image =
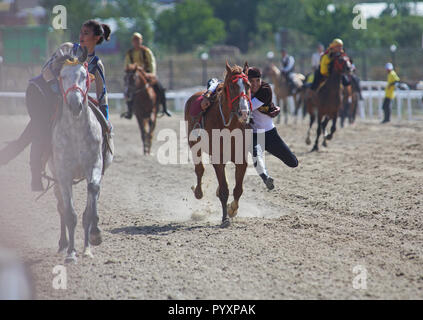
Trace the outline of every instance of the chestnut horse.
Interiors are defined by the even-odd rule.
[[[283,109],[285,120],[284,120],[286,125],[288,121],[288,97],[292,96],[295,104],[295,108],[294,115],[296,117],[300,108],[302,101],[304,97],[304,90],[303,83],[305,79],[304,75],[295,72],[294,80],[299,89],[296,93],[292,94],[289,89],[289,85],[285,77],[281,73],[277,66],[271,63],[264,68],[263,73],[263,77],[269,77],[274,86],[274,91],[276,95],[277,105],[282,101]],[[280,123],[280,114],[277,119],[277,123]]]
[[[196,198],[200,199],[204,196],[201,185],[204,172],[204,166],[201,159],[203,153],[210,154],[219,185],[216,194],[219,198],[222,206],[222,228],[230,226],[228,215],[232,218],[237,214],[239,200],[243,192],[243,180],[247,167],[248,155],[246,147],[251,145],[245,130],[248,126],[251,111],[250,84],[246,75],[249,65],[245,63],[244,68],[235,65],[231,68],[227,62],[225,80],[216,93],[216,97],[205,113],[202,114],[204,126],[202,129],[197,129],[200,123],[190,110],[201,99],[201,92],[197,93],[190,97],[185,106],[185,118],[187,122],[188,141],[194,161],[197,180],[197,186],[193,190]],[[225,164],[230,161],[235,164],[235,175],[236,183],[233,191],[234,201],[228,206],[229,191],[228,184],[225,174]],[[198,148],[198,144],[203,146],[204,142],[207,145],[203,148]],[[216,131],[218,134],[216,139]]]
[[[330,66],[330,77],[315,91],[311,90],[307,90],[306,100],[307,110],[310,115],[310,124],[307,135],[306,141],[307,145],[311,143],[310,136],[310,130],[317,116],[318,123],[317,134],[314,146],[312,151],[318,151],[319,138],[323,129],[324,133],[329,120],[332,120],[332,125],[330,134],[324,136],[323,146],[327,146],[326,140],[331,140],[336,129],[336,123],[341,104],[341,81],[343,75],[351,70],[351,64],[347,55],[345,54],[341,54],[333,60]]]
[[[156,124],[158,109],[158,99],[154,90],[149,80],[149,77],[142,67],[138,66],[135,64],[131,64],[126,68],[126,72],[124,80],[128,89],[128,93],[132,95],[133,108],[141,133],[143,144],[144,155],[149,155],[151,151],[153,133]]]

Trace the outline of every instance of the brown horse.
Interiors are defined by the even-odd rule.
[[[333,60],[330,66],[330,76],[317,91],[307,90],[306,100],[307,110],[310,115],[310,124],[307,135],[306,143],[310,145],[310,131],[317,115],[318,124],[316,140],[312,151],[317,151],[319,139],[322,130],[325,132],[329,120],[332,120],[332,125],[330,134],[324,136],[323,146],[327,146],[326,140],[331,140],[336,129],[336,123],[341,104],[341,84],[342,76],[351,70],[351,64],[348,57],[344,54],[341,54]]]
[[[132,97],[133,108],[141,133],[143,144],[144,155],[149,155],[151,151],[153,133],[156,124],[158,109],[158,99],[151,83],[153,80],[149,79],[143,68],[134,64],[132,64],[127,67],[124,80],[129,93]]]
[[[295,105],[295,110],[294,115],[297,116],[301,105],[301,102],[304,96],[303,83],[305,79],[304,75],[297,73],[295,75],[294,80],[296,84],[300,89],[295,93],[293,95],[290,91],[286,78],[282,75],[280,70],[273,63],[269,63],[263,70],[263,76],[270,78],[274,86],[274,91],[276,95],[277,103],[278,105],[282,100],[283,109],[285,120],[286,125],[288,121],[288,97],[291,96],[293,97]],[[280,114],[277,119],[277,123],[280,123]]]
[[[243,192],[243,181],[247,166],[247,152],[246,147],[250,142],[245,130],[248,126],[251,108],[250,93],[250,84],[246,75],[249,64],[245,63],[244,68],[237,66],[230,67],[226,62],[226,74],[224,84],[219,86],[216,97],[203,116],[204,129],[195,130],[200,124],[197,116],[193,115],[191,108],[195,109],[195,105],[201,98],[201,92],[194,94],[187,102],[185,106],[185,117],[188,127],[188,141],[193,157],[197,179],[197,186],[193,190],[196,198],[200,199],[204,196],[201,185],[204,168],[201,158],[203,153],[210,154],[219,185],[216,194],[221,202],[223,214],[221,228],[227,227],[231,224],[228,217],[234,217],[237,213],[239,200]],[[230,161],[236,164],[235,175],[236,183],[233,192],[234,200],[229,206],[227,205],[229,194],[228,184],[225,174],[225,164]],[[201,133],[201,138],[197,133]]]
[[[343,86],[342,91],[342,107],[340,111],[340,119],[341,129],[344,125],[345,118],[348,118],[349,124],[352,125],[355,121],[357,110],[358,109],[359,93],[353,86]]]

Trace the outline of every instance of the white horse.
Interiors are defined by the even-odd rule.
[[[87,204],[83,215],[84,241],[84,255],[92,257],[90,245],[99,245],[102,241],[101,232],[98,226],[99,219],[97,209],[97,201],[99,196],[101,180],[105,170],[111,163],[113,159],[113,141],[105,142],[102,133],[102,128],[93,111],[88,105],[88,93],[90,81],[87,65],[79,63],[86,60],[86,51],[84,56],[78,60],[67,60],[62,67],[60,74],[60,81],[63,98],[63,107],[60,115],[54,125],[52,135],[52,156],[49,161],[49,166],[56,182],[55,193],[58,203],[57,207],[60,215],[61,227],[61,234],[59,242],[59,252],[63,252],[67,247],[67,254],[65,262],[76,262],[76,251],[74,245],[75,228],[77,223],[77,217],[73,204],[72,188],[75,180],[85,179],[87,183]],[[69,243],[66,234],[66,227],[69,234]]]

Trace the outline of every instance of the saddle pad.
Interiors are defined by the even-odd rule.
[[[202,111],[201,106],[201,101],[203,100],[203,96],[201,95],[191,104],[190,111],[190,115],[193,117],[195,117]]]

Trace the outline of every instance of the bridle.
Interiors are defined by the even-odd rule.
[[[144,75],[141,74],[142,78],[144,78],[145,82],[145,85],[139,88],[138,88],[134,85],[129,85],[129,79],[128,82],[128,91],[130,90],[133,95],[140,93],[146,90],[150,87],[150,85],[147,79]],[[136,70],[128,70],[126,75],[127,79],[129,78],[133,78],[134,83],[135,81],[135,79],[138,69],[134,69]]]
[[[349,59],[347,55],[344,53],[337,57],[336,58],[334,61],[334,69],[339,73],[344,73],[344,69],[345,65]],[[339,61],[342,59],[342,62]]]
[[[65,103],[68,104],[67,97],[68,93],[72,91],[80,91],[83,97],[83,101],[85,104],[90,86],[90,78],[88,68],[88,64],[86,61],[83,65],[86,71],[87,78],[86,79],[86,89],[85,91],[76,84],[70,87],[65,91],[63,85],[63,79],[61,76],[59,77],[60,87],[61,92]],[[64,65],[75,65],[80,63],[76,61],[67,60]]]
[[[230,97],[229,86],[225,84],[225,91],[229,109],[230,111],[230,116],[228,122],[225,121],[225,119],[222,108],[222,102],[220,98],[219,101],[219,108],[223,123],[225,127],[228,127],[230,124],[234,115],[234,114],[238,113],[240,116],[241,112],[239,110],[235,111],[233,109],[233,105],[235,101],[239,99],[244,98],[248,101],[250,109],[250,112],[252,112],[252,104],[251,99],[249,95],[246,95],[244,91],[237,95],[236,97],[232,98]],[[232,83],[236,83],[241,79],[242,79],[244,83],[248,83],[248,77],[243,73],[235,75],[231,78]],[[247,123],[249,123],[250,117],[251,116],[248,116]]]
[[[247,99],[247,100],[249,104],[251,112],[252,110],[252,104],[250,96],[248,96],[243,92],[242,92],[238,95],[232,99],[231,99],[228,86],[225,86],[226,96],[228,103],[230,111],[232,111],[233,107],[233,103],[238,99],[242,98],[242,97]],[[248,83],[248,78],[244,73],[240,73],[242,74],[234,75],[231,80],[233,83],[237,83],[239,79],[242,79],[244,83]]]

